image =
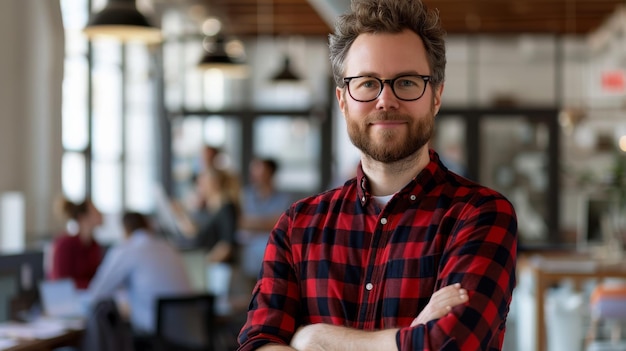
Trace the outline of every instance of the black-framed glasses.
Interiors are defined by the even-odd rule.
[[[346,77],[342,79],[346,83],[349,95],[356,101],[361,102],[370,102],[376,100],[382,92],[385,83],[389,84],[396,98],[405,101],[413,101],[417,100],[423,96],[429,81],[431,81],[431,76],[423,75],[404,75],[391,79],[382,79],[371,76],[362,76]]]

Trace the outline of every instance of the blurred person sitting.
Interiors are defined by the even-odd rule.
[[[94,276],[102,260],[104,250],[94,237],[94,229],[101,225],[103,220],[102,215],[89,198],[80,203],[75,203],[65,198],[60,198],[57,210],[61,213],[66,221],[66,228],[53,242],[50,254],[49,265],[49,278],[53,280],[68,278],[72,279],[78,289],[86,289]]]
[[[158,297],[163,296],[184,294],[192,292],[192,286],[181,255],[175,248],[165,241],[155,236],[147,217],[139,212],[125,212],[122,218],[125,237],[125,241],[109,250],[88,289],[89,300],[92,304],[109,298],[113,298],[120,302],[121,309],[121,315],[128,315],[134,335],[150,335],[155,332],[156,312],[156,302]],[[120,300],[119,296],[126,296],[128,301]]]
[[[243,189],[241,197],[242,209],[242,214],[239,224],[240,231],[239,236],[243,246],[242,263],[242,268],[245,275],[255,281],[259,272],[268,238],[270,233],[280,216],[291,204],[291,199],[288,194],[277,190],[274,183],[276,174],[279,168],[279,164],[275,159],[256,157],[251,161],[249,169],[249,184]]]

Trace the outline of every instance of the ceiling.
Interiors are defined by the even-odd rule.
[[[486,33],[492,34],[551,33],[584,35],[594,30],[614,11],[619,4],[625,4],[624,0],[423,0],[430,7],[439,9],[443,26],[449,34]],[[224,19],[229,32],[237,36],[284,35],[325,36],[331,31],[331,25],[337,15],[349,9],[349,0],[197,0]]]

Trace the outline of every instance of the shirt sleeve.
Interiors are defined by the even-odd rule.
[[[453,308],[452,312],[440,319],[411,328],[407,327],[399,330],[396,337],[398,350],[499,350],[502,346],[505,324],[515,284],[516,254],[517,246],[517,222],[513,207],[510,202],[500,196],[488,196],[471,204],[467,204],[455,222],[455,226],[450,234],[438,273],[437,289],[457,282],[468,291],[469,299],[467,303]]]
[[[247,320],[240,333],[239,338],[240,346],[238,350],[243,351],[254,350],[268,343],[275,343],[288,345],[295,331],[298,312],[301,305],[298,284],[291,257],[291,250],[288,237],[288,231],[290,219],[287,214],[283,214],[271,234],[268,242],[262,267],[261,277],[254,288],[251,307],[248,313]]]
[[[111,249],[106,255],[94,278],[90,283],[88,291],[92,301],[96,301],[106,297],[112,297],[118,288],[123,287],[123,283],[129,278],[133,266],[130,259],[133,255],[129,252],[125,252],[124,247],[116,247]]]

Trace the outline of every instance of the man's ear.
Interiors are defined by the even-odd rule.
[[[436,87],[438,88],[433,89],[433,105],[434,115],[435,117],[438,113],[440,109],[442,100],[442,96],[444,88],[444,84],[443,82]]]
[[[339,87],[336,87],[336,96],[339,106],[340,109],[343,113],[345,106],[346,103],[345,98],[344,89]]]

